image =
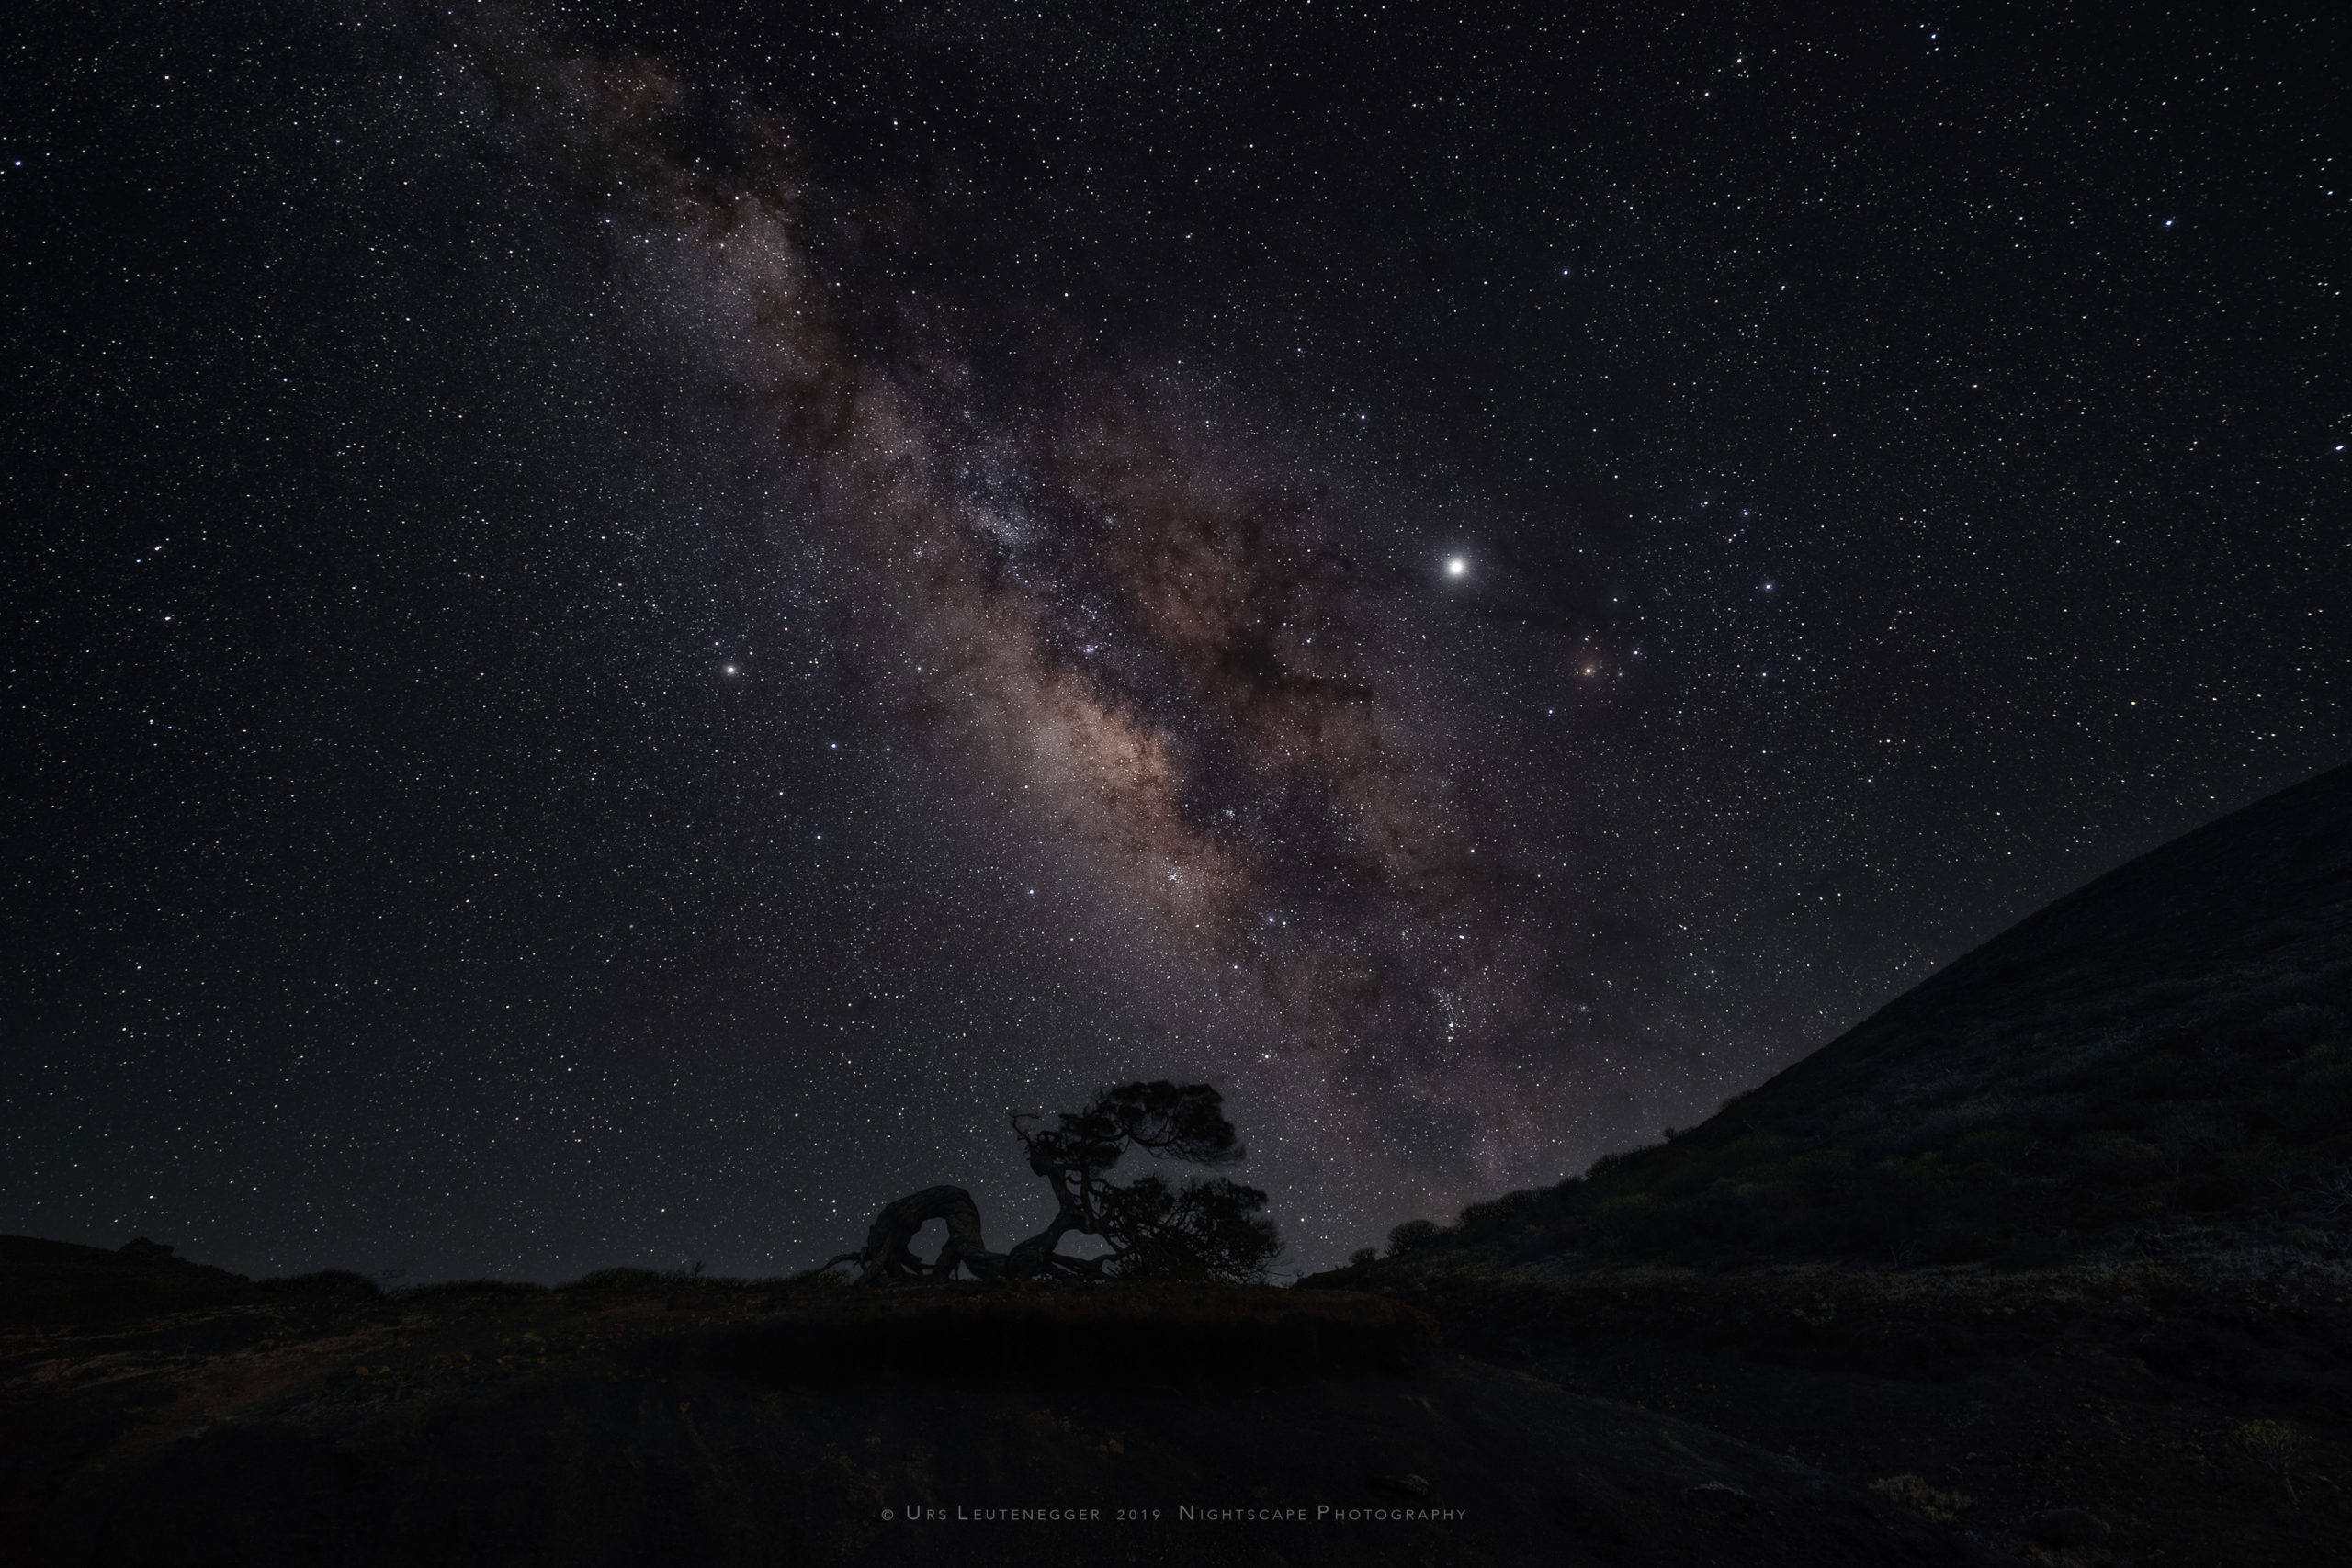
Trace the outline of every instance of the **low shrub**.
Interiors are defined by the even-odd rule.
[[[1458,1227],[1464,1229],[1505,1229],[1532,1217],[1541,1205],[1543,1194],[1534,1190],[1521,1190],[1465,1207],[1459,1215]]]
[[[425,1303],[482,1297],[511,1298],[548,1294],[549,1287],[535,1282],[480,1279],[433,1282],[402,1288],[390,1292],[391,1300]]]
[[[379,1301],[386,1294],[376,1281],[350,1270],[328,1269],[295,1276],[265,1279],[255,1282],[258,1290],[304,1299],[346,1301]]]
[[[1964,1495],[1935,1488],[1916,1474],[1904,1474],[1871,1482],[1869,1490],[1891,1501],[1907,1506],[1938,1523],[1950,1523],[1973,1505],[1973,1499]]]
[[[1290,1291],[1261,1287],[1001,1284],[919,1286],[852,1291],[717,1334],[707,1342],[711,1366],[752,1382],[820,1384],[890,1381],[1202,1388],[1287,1383],[1379,1371],[1403,1371],[1426,1360],[1438,1345],[1437,1324],[1427,1314],[1390,1297],[1346,1291]]]
[[[1423,1249],[1436,1242],[1443,1233],[1434,1222],[1427,1219],[1416,1219],[1398,1225],[1390,1232],[1386,1249],[1388,1257],[1396,1258]]]

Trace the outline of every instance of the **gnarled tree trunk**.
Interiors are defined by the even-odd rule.
[[[986,1250],[979,1212],[967,1190],[955,1186],[937,1186],[893,1201],[877,1213],[862,1251],[839,1255],[827,1267],[852,1261],[860,1264],[860,1282],[875,1282],[887,1278],[951,1278],[959,1264],[981,1279],[1003,1273],[1006,1258]],[[927,1266],[909,1251],[911,1242],[929,1220],[944,1220],[950,1233],[935,1261]]]
[[[980,1214],[967,1190],[941,1185],[899,1199],[882,1208],[871,1226],[863,1250],[837,1255],[825,1267],[857,1263],[859,1283],[877,1283],[887,1280],[953,1279],[959,1266],[977,1279],[1072,1277],[1093,1278],[1102,1274],[1101,1260],[1067,1257],[1055,1250],[1064,1234],[1089,1229],[1080,1215],[1067,1201],[1046,1230],[1016,1245],[1010,1254],[993,1253],[985,1248]],[[950,1234],[936,1258],[927,1265],[910,1252],[911,1242],[930,1220],[945,1220]]]

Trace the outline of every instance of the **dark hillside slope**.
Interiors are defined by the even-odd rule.
[[[252,1298],[255,1289],[243,1277],[177,1258],[173,1247],[141,1237],[113,1251],[42,1238],[0,1235],[0,1323],[96,1325],[216,1306]]]
[[[2120,1246],[2144,1256],[2188,1245],[2264,1246],[2330,1263],[2352,1251],[2352,771],[2342,767],[2234,813],[2097,879],[1952,964],[1821,1050],[1666,1144],[1600,1162],[1585,1179],[1473,1207],[1456,1228],[1403,1241],[1507,1264],[1561,1256],[1717,1262],[1845,1258],[1899,1264],[1989,1258],[2032,1264]]]

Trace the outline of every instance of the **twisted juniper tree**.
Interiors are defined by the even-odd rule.
[[[1057,1201],[1057,1213],[1045,1230],[1000,1255],[985,1249],[978,1209],[966,1190],[946,1186],[929,1189],[888,1204],[874,1220],[864,1249],[836,1257],[828,1266],[856,1262],[862,1280],[954,1278],[959,1268],[977,1278],[1093,1280],[1183,1278],[1237,1282],[1261,1280],[1281,1246],[1272,1222],[1264,1217],[1265,1192],[1224,1178],[1193,1178],[1175,1186],[1155,1171],[1115,1185],[1109,1175],[1129,1152],[1208,1168],[1229,1166],[1245,1153],[1214,1089],[1160,1081],[1105,1088],[1083,1111],[1012,1118],[1033,1171],[1048,1182]],[[910,1251],[915,1235],[933,1218],[946,1222],[950,1237],[928,1265]],[[1080,1258],[1057,1250],[1071,1234],[1095,1236],[1108,1249],[1098,1257]]]

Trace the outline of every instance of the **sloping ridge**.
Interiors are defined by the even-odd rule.
[[[2109,873],[1987,942],[1820,1050],[1664,1145],[1601,1161],[1586,1178],[1477,1206],[1422,1245],[1499,1250],[1508,1262],[1571,1251],[1692,1260],[1735,1254],[1941,1262],[2005,1255],[2037,1263],[2132,1236],[2144,1247],[2192,1230],[2335,1254],[2352,1239],[2352,767],[2342,767],[2254,804]]]
[[[2183,987],[2222,987],[2270,956],[2273,983],[2310,974],[2312,961],[2352,956],[2352,768],[2334,770],[2209,824],[2098,877],[1984,943],[1746,1097],[1738,1116],[1748,1121],[1784,1102],[1792,1108],[1841,1090],[1856,1073],[1923,1066],[1943,1057],[1962,1066],[1966,1040],[2008,1021],[2057,1022],[2062,1008],[2087,1016],[2109,1007],[2119,1021],[2132,1012],[2131,991],[2156,987],[2158,1001]]]
[[[42,1238],[0,1235],[0,1323],[100,1323],[219,1305],[252,1297],[254,1290],[244,1277],[175,1257],[173,1247],[141,1237],[113,1250]]]

